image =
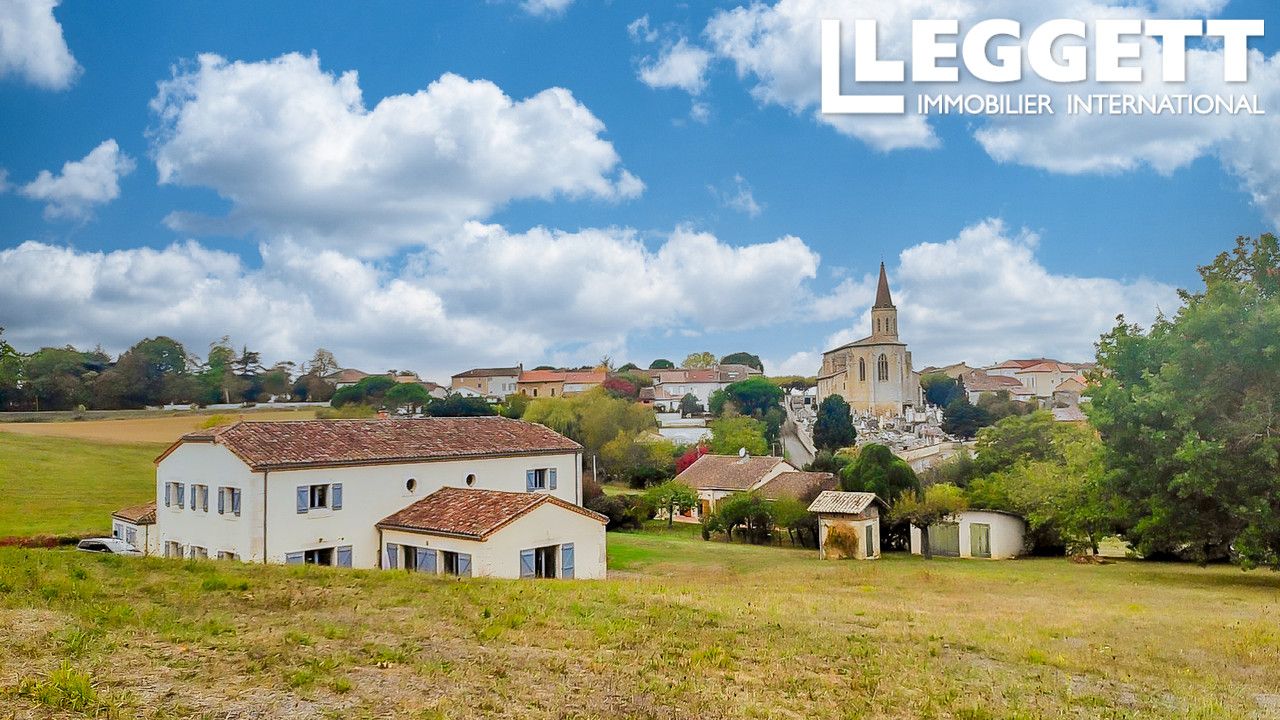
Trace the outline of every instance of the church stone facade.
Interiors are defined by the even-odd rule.
[[[908,407],[924,408],[918,374],[912,368],[911,353],[899,338],[897,310],[892,301],[884,265],[881,263],[876,300],[871,310],[871,335],[825,352],[817,380],[818,402],[829,395],[840,395],[847,401],[855,414],[882,416],[901,416]]]

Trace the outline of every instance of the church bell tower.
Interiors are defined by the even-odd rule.
[[[897,310],[893,303],[890,292],[884,263],[881,261],[876,299],[871,311],[872,330],[871,338],[878,340],[898,342]]]

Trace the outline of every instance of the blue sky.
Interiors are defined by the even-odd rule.
[[[823,348],[862,335],[876,265],[886,261],[917,365],[1049,353],[1080,360],[1118,312],[1142,320],[1175,304],[1172,288],[1195,284],[1195,269],[1240,236],[1275,228],[1276,128],[1272,121],[1217,118],[1174,126],[1127,118],[1095,130],[1031,121],[1015,126],[1023,149],[997,160],[980,139],[983,118],[931,119],[930,147],[893,148],[816,119],[810,88],[776,80],[804,70],[817,50],[801,5],[591,3],[580,0],[544,12],[520,3],[68,3],[22,16],[39,33],[59,32],[72,61],[28,56],[48,50],[0,46],[0,165],[7,177],[0,215],[0,326],[21,350],[67,342],[119,351],[145,336],[170,333],[199,353],[220,334],[264,351],[268,359],[304,360],[318,344],[365,370],[412,367],[435,377],[485,363],[586,363],[606,353],[620,361],[749,350],[765,357],[772,369],[813,373]],[[460,101],[445,118],[423,118],[435,105],[384,110],[399,134],[365,137],[402,143],[381,155],[298,163],[298,153],[323,154],[343,133],[300,120],[282,130],[219,113],[229,100],[252,110],[263,93],[245,85],[239,72],[266,74],[275,109],[327,102],[304,94],[350,73],[362,99],[352,108],[316,104],[341,122],[358,122],[385,98],[422,92],[447,73],[488,83],[515,105],[554,87],[569,91],[570,112],[499,119],[547,141],[518,173],[483,152],[442,157],[431,123],[482,126],[492,94]],[[1148,14],[1275,19],[1273,2],[1186,0],[1180,3],[1095,3],[1099,13],[1135,11]],[[1249,92],[1278,98],[1275,36],[1250,42],[1257,55]],[[644,81],[677,47],[694,48],[695,79],[675,82]],[[784,51],[761,54],[727,37],[747,23],[762,47],[771,31]],[[325,187],[311,204],[305,188],[318,168],[325,169]],[[1055,155],[1088,157],[1085,169],[1061,167]],[[589,144],[582,163],[559,134]],[[218,158],[252,144],[255,152],[226,163]],[[864,2],[851,12],[878,13],[887,3]],[[302,55],[289,69],[278,61],[289,52]],[[983,12],[1001,18],[1008,0]],[[199,65],[205,52],[223,60]]]

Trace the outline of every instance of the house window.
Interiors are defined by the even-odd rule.
[[[229,551],[218,551],[216,556],[218,560],[234,561],[238,561],[240,558],[237,553]]]
[[[465,482],[468,487],[474,486],[476,479],[476,475],[473,473],[466,475]]]
[[[539,468],[526,471],[526,490],[530,492],[549,489],[553,490],[557,489],[557,468]]]
[[[859,382],[866,382],[866,373],[865,362],[863,358],[859,358]]]
[[[184,508],[186,504],[186,487],[184,483],[178,482],[167,482],[165,485],[164,499],[166,507],[170,507],[175,506],[180,509]]]
[[[878,363],[878,377],[881,382],[885,382],[889,380],[889,365],[886,355],[882,354],[879,358]]]
[[[557,552],[560,546],[552,545],[532,549],[520,550],[520,578],[553,578],[557,577],[556,569],[557,565]]]
[[[415,491],[417,486],[417,482],[415,478],[409,478],[406,482],[406,490],[411,493]]]
[[[190,559],[208,559],[208,552],[206,548],[199,546],[190,546]]]
[[[237,488],[227,487],[220,487],[218,490],[218,500],[217,502],[219,514],[230,514],[238,517],[241,513],[241,490]]]
[[[537,397],[538,395],[538,391],[535,387],[535,389],[533,389],[533,397]]]
[[[304,485],[296,487],[297,495],[297,513],[302,514],[314,510],[326,509],[339,510],[343,508],[343,483],[333,483],[331,484]]]
[[[192,485],[192,510],[200,510],[208,513],[209,505],[209,489],[207,485],[200,484]]]
[[[465,577],[471,576],[471,555],[469,554],[450,551],[442,551],[441,554],[444,574]]]
[[[164,548],[164,556],[167,558],[183,558],[183,550],[180,543],[173,541],[166,541]]]
[[[123,528],[122,524],[118,523],[113,523],[113,531],[112,536],[119,539],[122,538],[123,532]]]
[[[333,548],[324,548],[305,551],[303,560],[304,564],[328,565],[332,565],[334,553]]]
[[[136,528],[129,527],[125,529],[125,541],[131,545],[136,545],[136,539],[137,533]]]

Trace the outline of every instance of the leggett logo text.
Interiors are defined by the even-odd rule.
[[[1092,80],[1101,85],[1114,85],[1119,92],[1067,93],[1064,98],[1067,115],[1158,115],[1265,114],[1256,95],[1183,91],[1187,78],[1187,48],[1189,39],[1208,38],[1221,49],[1221,81],[1230,86],[1248,83],[1248,40],[1264,34],[1264,20],[1100,19],[1091,23],[1070,19],[1055,19],[1036,26],[1024,40],[1022,23],[1007,18],[979,21],[962,34],[958,19],[923,19],[912,21],[910,77],[912,83],[959,84],[962,68],[972,80],[993,85],[1017,83],[1024,79],[1024,66],[1036,77],[1050,84],[1079,84]],[[907,95],[866,92],[877,84],[906,83],[906,60],[880,58],[876,20],[854,20],[852,63],[854,84],[861,93],[843,94],[841,85],[842,43],[840,19],[823,19],[821,27],[821,111],[830,114],[906,114]],[[1063,106],[1055,106],[1056,97],[1047,93],[915,93],[917,114],[1052,115]],[[1158,46],[1144,38],[1160,41],[1159,84],[1144,76],[1143,53]],[[1131,90],[1141,84],[1141,93]]]

